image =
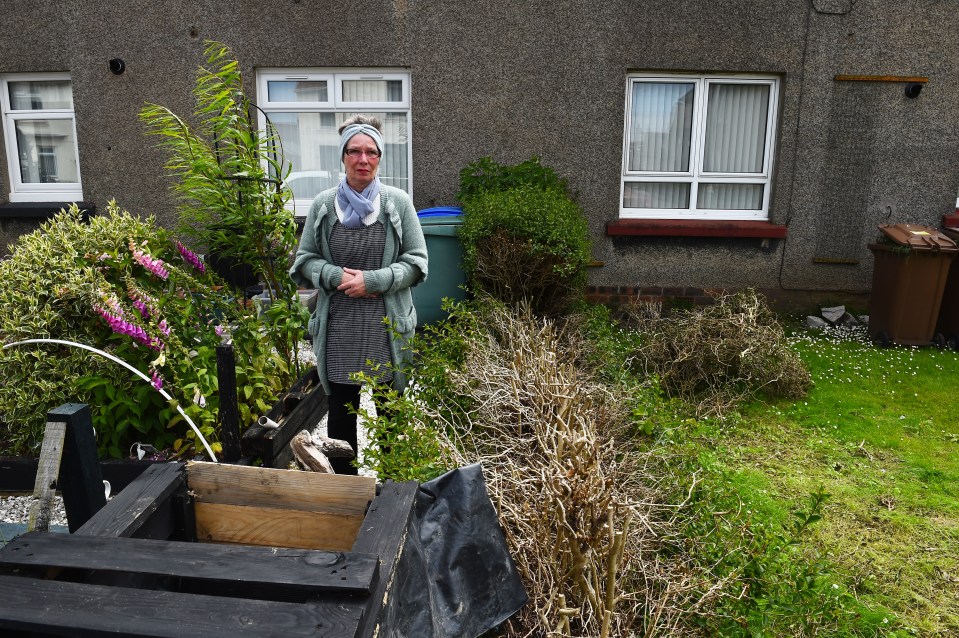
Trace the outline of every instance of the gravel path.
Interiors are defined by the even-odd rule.
[[[29,520],[29,513],[31,505],[34,500],[32,496],[9,496],[7,497],[0,497],[0,523],[27,523]],[[56,497],[56,505],[55,510],[51,518],[50,523],[56,525],[67,525],[67,520],[61,497]]]

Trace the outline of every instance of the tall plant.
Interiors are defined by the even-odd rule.
[[[144,106],[139,115],[149,134],[161,137],[160,145],[169,155],[165,168],[176,180],[172,188],[179,196],[179,232],[221,257],[248,265],[264,284],[272,303],[267,316],[267,331],[275,347],[299,368],[296,346],[305,322],[294,284],[286,273],[296,242],[296,225],[292,212],[285,207],[292,193],[283,183],[290,171],[290,165],[284,158],[280,138],[267,119],[266,132],[259,128],[256,115],[260,110],[245,93],[239,64],[228,47],[219,42],[207,41],[205,51],[207,66],[199,69],[193,93],[195,101],[194,126],[165,106],[149,103]]]

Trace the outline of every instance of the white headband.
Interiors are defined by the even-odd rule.
[[[344,151],[349,140],[354,136],[358,134],[363,134],[372,138],[381,154],[383,151],[383,141],[381,133],[373,126],[366,124],[351,124],[344,129],[342,134],[339,147],[340,156],[342,159]]]

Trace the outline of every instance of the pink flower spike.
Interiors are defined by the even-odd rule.
[[[163,260],[156,259],[140,250],[133,250],[132,252],[134,259],[146,269],[158,277],[164,280],[168,278],[169,274],[165,267]]]
[[[176,241],[176,246],[182,257],[189,264],[202,273],[205,273],[205,264],[200,260],[199,256],[188,249],[180,242]]]
[[[157,372],[153,372],[152,377],[152,385],[158,390],[162,389],[163,385],[163,381]]]

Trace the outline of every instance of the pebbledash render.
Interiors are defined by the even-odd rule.
[[[280,3],[172,1],[144,7],[47,0],[11,3],[0,31],[0,140],[0,237],[6,246],[68,201],[81,201],[91,211],[102,210],[111,197],[137,215],[156,214],[164,225],[173,226],[175,204],[162,170],[164,155],[144,135],[136,113],[145,102],[161,103],[180,113],[191,112],[191,90],[206,38],[229,44],[241,64],[249,90],[280,133],[292,165],[296,213],[303,216],[312,193],[338,181],[342,169],[332,149],[335,127],[352,113],[373,113],[385,120],[389,162],[382,167],[384,180],[411,193],[417,209],[455,205],[460,169],[480,156],[511,164],[536,156],[566,179],[589,221],[594,247],[589,282],[595,295],[609,299],[638,294],[703,298],[711,291],[755,287],[778,297],[865,295],[871,287],[873,259],[867,247],[881,222],[938,225],[956,210],[959,79],[952,62],[959,57],[959,13],[951,0],[884,2],[877,0],[704,0],[535,3],[451,0],[437,3],[373,0],[359,4],[307,0]]]

